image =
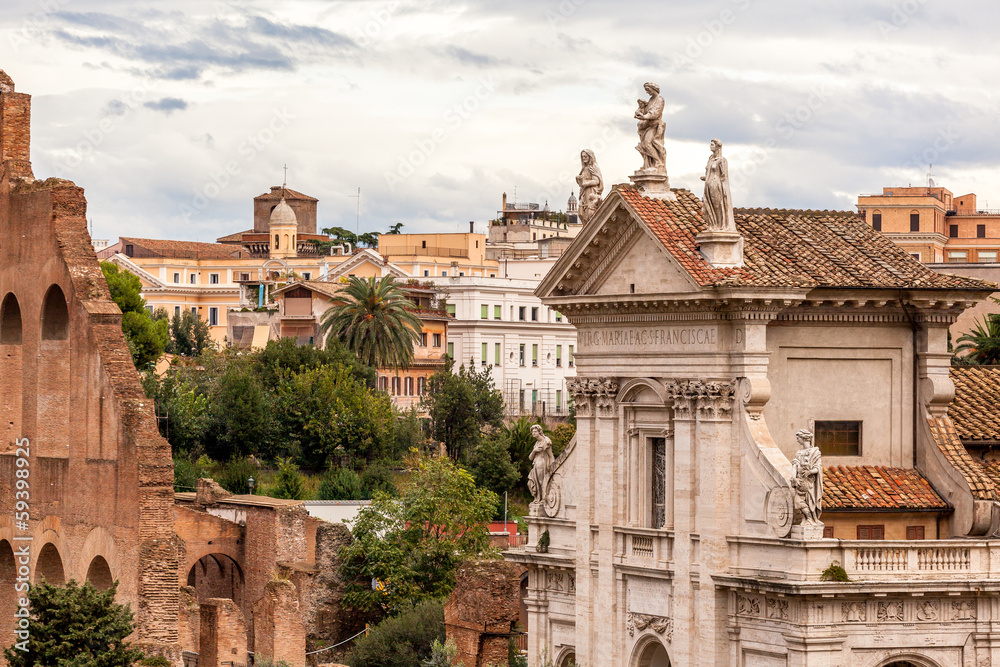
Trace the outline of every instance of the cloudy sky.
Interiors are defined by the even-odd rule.
[[[935,180],[958,194],[975,191],[982,207],[1000,208],[1000,50],[994,45],[999,3],[984,1],[904,0],[889,2],[786,0],[493,0],[480,2],[329,0],[5,0],[0,6],[0,65],[33,100],[33,162],[36,175],[68,177],[86,188],[96,238],[126,235],[207,241],[251,226],[252,197],[280,183],[287,163],[289,186],[320,199],[320,226],[356,227],[357,188],[361,189],[361,231],[381,231],[400,221],[406,231],[464,231],[473,219],[482,231],[499,206],[501,193],[563,209],[579,168],[579,149],[593,148],[607,183],[623,182],[641,163],[632,115],[644,81],[659,82],[666,101],[668,167],[672,185],[698,191],[711,137],[719,137],[729,158],[737,206],[852,209],[858,194],[925,180],[932,161]]]

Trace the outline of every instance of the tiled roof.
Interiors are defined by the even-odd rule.
[[[929,416],[927,420],[936,444],[949,462],[966,480],[972,492],[973,498],[980,500],[1000,500],[997,493],[997,487],[992,478],[984,468],[981,461],[973,458],[962,443],[949,416]]]
[[[950,506],[933,488],[917,469],[896,467],[867,466],[834,466],[824,469],[822,506],[824,510],[853,510],[857,511],[898,510],[947,510]]]
[[[217,243],[223,244],[224,243],[237,243],[242,241],[244,235],[254,233],[255,229],[252,229],[240,232],[221,237],[217,239]]]
[[[297,200],[318,201],[317,199],[290,189],[286,188],[278,188],[271,191],[255,197],[255,200],[272,200],[279,201],[283,198],[290,200]]]
[[[959,366],[951,368],[950,374],[955,386],[955,398],[949,409],[949,413],[959,437],[964,441],[993,441],[1000,440],[1000,366]]]
[[[858,287],[904,289],[996,289],[993,284],[962,277],[936,273],[914,259],[905,251],[872,228],[852,212],[772,209],[735,209],[735,218],[738,229],[744,239],[744,268],[714,269],[698,251],[695,235],[704,229],[701,200],[688,190],[676,189],[677,200],[669,201],[645,197],[629,185],[616,185],[615,189],[663,244],[670,254],[703,286],[822,287]]]
[[[195,242],[121,237],[120,241],[124,244],[130,244],[146,250],[153,256],[175,259],[194,259],[201,260],[238,258],[241,251],[229,245]],[[135,256],[141,256],[139,252]]]

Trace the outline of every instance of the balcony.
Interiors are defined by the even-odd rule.
[[[832,564],[840,564],[852,581],[953,580],[988,579],[1000,577],[1000,543],[981,540],[933,540],[873,541],[825,539],[806,542],[753,537],[729,537],[730,546],[734,548],[736,558],[731,573],[737,576],[803,582],[821,581],[822,572]]]
[[[664,570],[669,569],[668,564],[672,560],[673,532],[668,530],[633,527],[618,527],[614,528],[614,538],[615,542],[614,559],[617,564],[635,567]]]

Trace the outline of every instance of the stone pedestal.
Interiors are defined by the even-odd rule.
[[[699,246],[699,250],[711,266],[715,268],[738,268],[743,266],[743,238],[738,232],[710,231],[706,230],[696,235],[695,239]]]
[[[824,524],[821,523],[813,525],[799,524],[792,526],[790,536],[791,539],[800,540],[814,540],[823,538],[824,528]]]
[[[676,200],[676,195],[671,191],[667,174],[664,172],[639,170],[629,177],[630,180],[642,195],[648,197],[667,200]]]

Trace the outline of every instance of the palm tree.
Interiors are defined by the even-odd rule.
[[[982,322],[976,322],[974,328],[960,337],[955,352],[958,362],[979,365],[995,365],[1000,364],[1000,314],[986,314]]]
[[[374,277],[367,278],[351,277],[340,291],[342,302],[332,307],[322,316],[320,330],[324,342],[331,335],[337,337],[346,347],[355,352],[362,362],[374,368],[407,368],[412,361],[414,344],[419,338],[422,326],[419,318],[410,310],[411,304],[402,288],[391,275],[380,278]]]

